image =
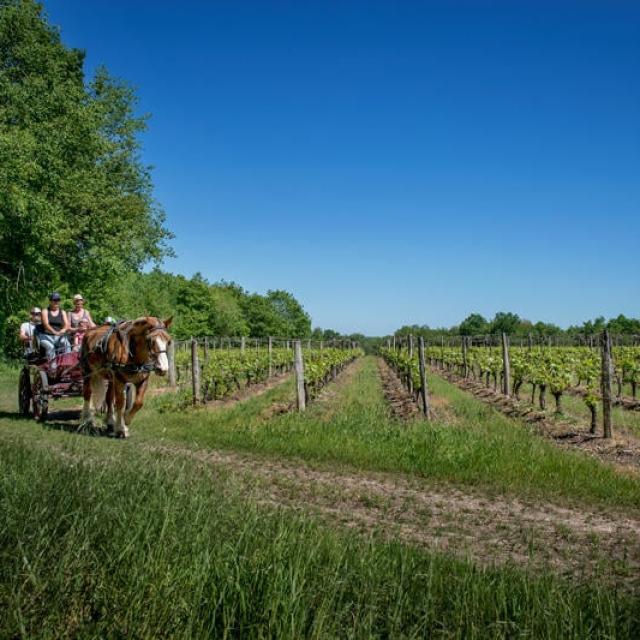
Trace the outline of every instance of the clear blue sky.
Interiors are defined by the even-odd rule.
[[[99,63],[137,87],[141,110],[153,114],[144,142],[144,160],[153,165],[156,196],[166,211],[178,258],[166,261],[166,269],[188,275],[200,270],[210,280],[232,279],[252,291],[287,288],[302,302],[318,326],[383,335],[403,324],[451,325],[475,310],[488,316],[511,309],[526,318],[567,325],[598,315],[640,315],[640,2],[480,2],[306,2],[50,0],[44,4],[67,44],[86,49],[89,72]]]

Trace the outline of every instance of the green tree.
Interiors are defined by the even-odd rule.
[[[476,313],[472,313],[459,325],[458,329],[459,335],[470,336],[487,334],[488,330],[488,321],[480,314]]]
[[[61,288],[65,294],[79,290],[100,304],[115,281],[152,259],[158,260],[168,252],[165,242],[170,235],[164,226],[164,215],[153,200],[149,169],[140,162],[138,137],[145,127],[145,119],[135,116],[136,99],[133,90],[101,69],[90,82],[84,82],[84,53],[64,46],[57,30],[47,23],[41,5],[32,0],[0,0],[0,294],[3,300],[0,322],[3,326],[6,315],[44,299],[48,291]]]
[[[284,318],[278,314],[277,310],[271,302],[265,297],[258,294],[252,294],[245,297],[242,304],[245,318],[249,328],[249,335],[256,337],[266,337],[270,336],[289,337],[288,328]]]
[[[490,333],[495,334],[506,333],[511,335],[517,333],[520,327],[521,322],[520,318],[517,314],[510,312],[497,312],[495,315],[490,325],[489,330]]]
[[[284,330],[284,335],[294,337],[309,337],[311,334],[311,319],[309,315],[302,306],[291,293],[283,290],[271,290],[267,292],[267,299],[283,322]]]

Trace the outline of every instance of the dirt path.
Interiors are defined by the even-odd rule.
[[[571,508],[544,502],[528,502],[515,498],[488,495],[443,484],[429,484],[418,479],[390,474],[350,473],[321,470],[299,462],[276,460],[224,451],[196,450],[169,445],[144,445],[144,450],[165,456],[179,456],[195,460],[206,469],[223,469],[240,478],[246,492],[260,503],[310,512],[328,522],[366,533],[376,532],[381,536],[434,550],[442,550],[486,565],[516,563],[541,571],[546,569],[581,580],[600,575],[614,583],[640,589],[640,513],[631,516],[619,512]]]
[[[378,369],[382,384],[383,392],[390,406],[393,416],[401,420],[408,420],[418,418],[420,414],[417,404],[402,384],[394,371],[389,366],[384,359],[378,357]]]

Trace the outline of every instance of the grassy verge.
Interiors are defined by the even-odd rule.
[[[244,637],[248,638],[409,637],[486,638],[523,637],[568,638],[603,637],[633,638],[640,633],[639,605],[630,596],[597,584],[576,587],[553,577],[534,577],[514,568],[484,570],[447,557],[328,529],[289,511],[268,510],[238,496],[232,478],[219,471],[216,476],[185,463],[162,461],[131,447],[112,448],[112,456],[84,458],[81,451],[90,441],[67,441],[64,456],[0,439],[0,606],[0,636],[33,638],[108,637],[164,638]]]
[[[611,467],[577,452],[562,450],[535,435],[529,428],[511,420],[437,376],[430,377],[431,392],[442,401],[456,418],[453,424],[425,423],[399,424],[390,417],[381,391],[375,358],[366,358],[358,371],[329,404],[317,403],[305,415],[289,414],[264,419],[263,410],[274,399],[269,393],[222,412],[197,411],[184,414],[146,414],[134,428],[145,438],[177,440],[207,447],[223,447],[303,458],[312,461],[378,471],[397,471],[435,479],[535,497],[555,498],[638,508],[640,504],[640,481],[619,474]]]
[[[150,401],[133,425],[131,446],[140,441],[173,441],[206,448],[224,448],[299,458],[325,465],[374,471],[401,472],[425,478],[478,487],[484,491],[497,491],[526,497],[638,509],[640,502],[640,481],[621,474],[612,467],[580,453],[562,450],[534,434],[530,429],[505,417],[495,410],[436,376],[430,377],[431,390],[455,417],[452,422],[399,424],[390,417],[381,391],[375,358],[365,358],[355,373],[328,400],[312,404],[306,413],[276,415],[270,410],[274,404],[291,398],[293,382],[289,381],[261,395],[226,408],[161,412],[157,409],[165,401],[162,397]],[[27,429],[33,438],[41,437],[41,431],[34,425],[5,417],[0,424],[7,431]],[[47,437],[67,439],[67,434],[57,433]]]

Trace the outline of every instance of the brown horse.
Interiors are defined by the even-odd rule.
[[[107,427],[114,430],[115,436],[126,438],[128,434],[128,427],[135,415],[142,407],[150,373],[154,371],[161,376],[168,372],[167,346],[172,341],[168,331],[172,318],[162,321],[156,317],[149,316],[112,325],[104,325],[88,330],[84,336],[80,358],[84,374],[84,403],[80,425],[95,428],[95,409],[101,407],[106,399],[107,409]],[[133,383],[136,391],[135,403],[125,412],[125,387],[126,383]]]

